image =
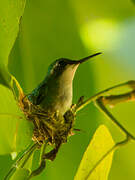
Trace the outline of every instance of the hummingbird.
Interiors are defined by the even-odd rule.
[[[72,86],[75,73],[79,65],[87,61],[93,57],[98,55],[102,53],[99,53],[101,52],[97,53],[81,59],[79,60],[71,60],[66,58],[62,58],[58,59],[55,61],[49,66],[47,74],[44,80],[28,95],[28,98],[29,100],[32,104],[40,106],[42,109],[51,111],[52,112],[58,111],[61,115],[64,115],[67,110],[71,107],[72,103],[72,97],[73,95],[72,90]]]

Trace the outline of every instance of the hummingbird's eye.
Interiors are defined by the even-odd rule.
[[[62,60],[60,61],[59,62],[59,66],[61,67],[65,67],[67,63],[63,60]]]

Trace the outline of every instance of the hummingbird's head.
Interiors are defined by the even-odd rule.
[[[79,65],[93,57],[98,55],[102,53],[97,53],[95,54],[94,54],[79,60],[70,60],[66,58],[62,58],[58,59],[52,63],[49,67],[48,72],[48,76],[54,77],[58,78],[59,77],[65,76],[66,78],[66,75],[69,80],[71,76],[71,79],[73,79],[75,73]]]

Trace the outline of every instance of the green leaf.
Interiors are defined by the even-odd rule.
[[[5,1],[1,1],[0,6],[0,83],[5,84],[3,85],[9,86],[9,82],[10,76],[7,69],[8,62],[8,58],[11,50],[16,39],[19,29],[20,19],[23,13],[25,5],[25,0],[3,0]]]
[[[0,154],[5,154],[7,153],[19,151],[23,149],[30,143],[32,135],[32,126],[30,122],[29,122],[25,119],[23,114],[14,98],[12,91],[10,90],[6,87],[2,85],[0,85]]]
[[[86,151],[85,152],[83,157],[76,175],[74,180],[107,180],[109,172],[111,167],[113,155],[114,152],[113,151],[106,156],[96,167],[97,168],[94,168],[98,161],[114,146],[114,142],[111,135],[108,130],[104,125],[101,125],[96,131]]]
[[[21,150],[26,148],[26,145],[27,147],[30,143],[32,138],[33,130],[33,124],[24,118],[25,119],[22,119],[17,122],[18,124],[18,131],[16,139],[16,149],[15,149],[17,152]]]
[[[10,154],[6,155],[0,155],[0,165],[1,163],[0,172],[0,179],[3,180],[5,176],[11,167],[13,163],[12,159],[11,158]]]
[[[21,169],[18,169],[10,179],[11,180],[27,180],[30,173],[28,169],[23,168],[19,168]]]
[[[27,122],[17,104],[13,96],[12,92],[8,89],[0,85],[0,122],[1,123],[0,130],[0,154],[4,154],[12,152],[15,152],[20,150],[27,145],[31,138],[32,131],[31,124],[30,122]],[[10,73],[9,75],[7,67],[8,63],[8,58],[17,36],[19,29],[20,19],[23,13],[25,5],[26,0],[5,0],[1,2],[0,9],[0,83],[8,87],[10,87],[9,83],[11,78]],[[11,115],[6,115],[8,114],[13,114]],[[18,117],[22,117],[21,119]]]

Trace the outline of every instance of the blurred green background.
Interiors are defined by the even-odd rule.
[[[135,64],[134,56],[135,40],[135,6],[132,0],[109,0],[111,1],[103,0],[101,1],[97,0],[93,1],[85,0],[70,0],[66,1],[60,0],[44,0],[27,0],[23,18],[21,20],[19,35],[11,52],[9,62],[9,69],[20,83],[26,94],[38,85],[38,83],[44,79],[49,64],[58,58],[63,57],[74,59],[79,59],[96,52],[103,52],[103,54],[99,57],[94,58],[93,61],[85,63],[79,67],[74,80],[74,102],[76,102],[81,95],[85,96],[87,98],[99,91],[114,85],[134,78],[135,74],[134,68]],[[82,129],[82,131],[71,137],[68,143],[62,146],[54,162],[47,162],[46,170],[38,177],[32,178],[35,180],[72,180],[75,174],[83,154],[92,136],[99,124],[104,123],[106,124],[112,133],[115,140],[117,141],[122,138],[121,133],[118,128],[113,125],[91,104],[79,113],[78,114],[75,127]],[[135,165],[135,143],[130,143],[130,144],[116,151],[114,156],[113,163],[109,177],[109,180],[119,179],[124,180],[131,179],[135,179],[135,173],[134,169]],[[124,124],[135,136],[135,116],[134,112],[135,102],[118,105],[113,111],[113,112],[122,124]],[[5,155],[6,156],[0,156],[0,166],[7,167],[1,171],[6,171],[11,162],[10,157]]]

